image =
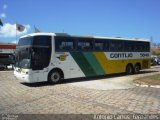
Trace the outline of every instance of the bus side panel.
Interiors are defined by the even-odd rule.
[[[145,69],[150,67],[150,64],[149,59],[111,59],[106,57],[108,56],[104,53],[106,52],[68,52],[64,54],[67,54],[66,58],[64,61],[59,60],[59,56],[64,55],[60,53],[55,55],[57,56],[56,58],[58,61],[56,66],[60,68],[64,71],[64,77],[67,78],[86,77],[100,75],[111,74],[118,73],[122,73],[126,71],[126,68],[127,64],[131,63],[133,66],[137,63],[140,63],[142,69]]]
[[[141,62],[145,60],[141,59],[131,59],[115,60],[109,60],[105,54],[104,52],[71,52],[71,55],[81,70],[82,70],[86,77],[90,76],[103,75],[107,74],[122,73],[126,71],[126,68],[127,64],[131,63],[133,66],[137,63],[140,63],[142,68],[143,69],[149,67],[144,67],[143,62]],[[149,62],[147,65],[144,65],[147,66],[148,66]],[[79,77],[78,75],[77,77]]]
[[[96,74],[96,73],[92,67],[90,63],[91,62],[87,60],[85,56],[82,52],[72,52],[70,53],[73,58],[75,61],[79,66],[81,70],[82,70],[86,77],[91,76],[95,76]]]
[[[83,54],[89,63],[96,73],[96,75],[104,75],[105,73],[105,72],[101,66],[95,55],[91,52],[83,52]]]
[[[94,54],[101,66],[104,70],[105,72],[105,74],[119,73],[124,72],[124,65],[125,63],[124,62],[126,61],[122,60],[109,60],[105,54],[104,52],[96,52],[92,53]]]
[[[146,59],[142,60],[142,61],[141,65],[142,69],[149,69],[151,66],[151,59]]]
[[[55,57],[53,61],[52,62],[52,67],[50,68],[51,70],[55,68],[59,68],[63,71],[64,75],[64,79],[72,78],[81,77],[85,77],[85,74],[84,74],[79,66],[75,61],[69,52],[56,52],[55,55]]]
[[[105,74],[107,74],[122,73],[126,71],[126,68],[127,64],[131,63],[133,66],[134,67],[138,62],[141,66],[141,69],[146,69],[150,68],[150,60],[149,58],[145,59],[147,58],[143,59],[145,58],[137,58],[133,59],[135,58],[129,59],[111,59],[106,56],[108,55],[104,53],[106,52],[93,52],[93,53],[97,59],[97,60],[105,72]]]
[[[84,73],[79,66],[75,61],[69,52],[70,65],[70,69],[71,73],[72,74],[68,75],[68,78],[74,78],[81,77],[85,77],[85,74]]]

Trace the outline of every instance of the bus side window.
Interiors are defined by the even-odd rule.
[[[104,43],[100,42],[96,42],[95,45],[95,50],[101,51],[104,50]]]
[[[64,50],[72,50],[73,48],[73,42],[69,41],[61,41],[61,43],[59,47],[59,49]]]
[[[56,51],[70,51],[74,50],[74,43],[73,39],[72,39],[69,37],[62,37],[56,36],[55,39],[55,47]]]
[[[109,49],[110,51],[114,51],[115,47],[115,44],[111,41],[110,40]]]
[[[150,52],[150,46],[149,42],[145,42],[145,52]]]
[[[142,52],[143,50],[143,44],[140,42],[136,42],[138,41],[134,42],[135,46],[135,51],[138,52]]]
[[[124,42],[122,40],[118,40],[117,42],[116,40],[117,51],[123,52],[124,50]]]
[[[97,39],[95,39],[94,47],[95,51],[104,51],[105,49],[105,40]]]
[[[139,42],[135,41],[132,43],[134,44],[134,48],[136,52],[150,52],[150,43],[149,42],[137,41]]]
[[[109,51],[109,42],[111,41],[107,40],[105,43],[105,51]]]
[[[142,45],[141,51],[143,52],[147,51],[145,49],[145,43],[141,42],[141,47]]]
[[[150,47],[149,42],[141,42],[142,50],[144,52],[149,52],[150,51]]]
[[[124,41],[124,50],[125,52],[129,52],[134,51],[134,45],[132,41]]]
[[[110,46],[110,51],[115,52],[119,51],[120,52],[124,51],[123,50],[124,44],[123,46],[123,41],[119,40],[112,40],[111,42],[110,40],[109,48]]]
[[[93,49],[93,43],[92,42],[94,41],[90,40],[86,39],[88,38],[80,38],[79,40],[78,38],[77,46],[77,50],[88,51],[94,50]]]

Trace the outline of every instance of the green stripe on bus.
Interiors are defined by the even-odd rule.
[[[92,67],[96,73],[96,75],[104,75],[105,73],[103,69],[96,58],[92,52],[83,52],[83,54],[89,63]]]
[[[86,77],[91,76],[95,76],[96,74],[96,73],[89,63],[85,57],[82,53],[83,52],[70,52],[71,55],[81,69],[85,75]]]

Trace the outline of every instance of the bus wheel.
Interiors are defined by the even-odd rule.
[[[128,64],[126,68],[126,74],[129,75],[133,73],[133,68],[131,64]]]
[[[134,73],[136,74],[140,72],[140,65],[136,64],[134,67]]]
[[[51,71],[51,73],[49,75],[49,79],[48,79],[50,83],[51,83],[55,84],[60,82],[62,77],[61,78],[61,73],[59,72],[60,71],[55,70]]]

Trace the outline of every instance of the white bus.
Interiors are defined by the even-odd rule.
[[[137,73],[141,70],[150,68],[150,41],[142,39],[131,39],[111,37],[106,37],[84,36],[74,36],[63,33],[33,33],[20,38],[16,50],[16,64],[14,74],[18,79],[28,83],[40,82],[44,81],[48,81],[52,83],[57,83],[64,79],[76,78],[83,77],[88,77],[102,75],[117,73],[122,73],[126,72],[128,74]]]

